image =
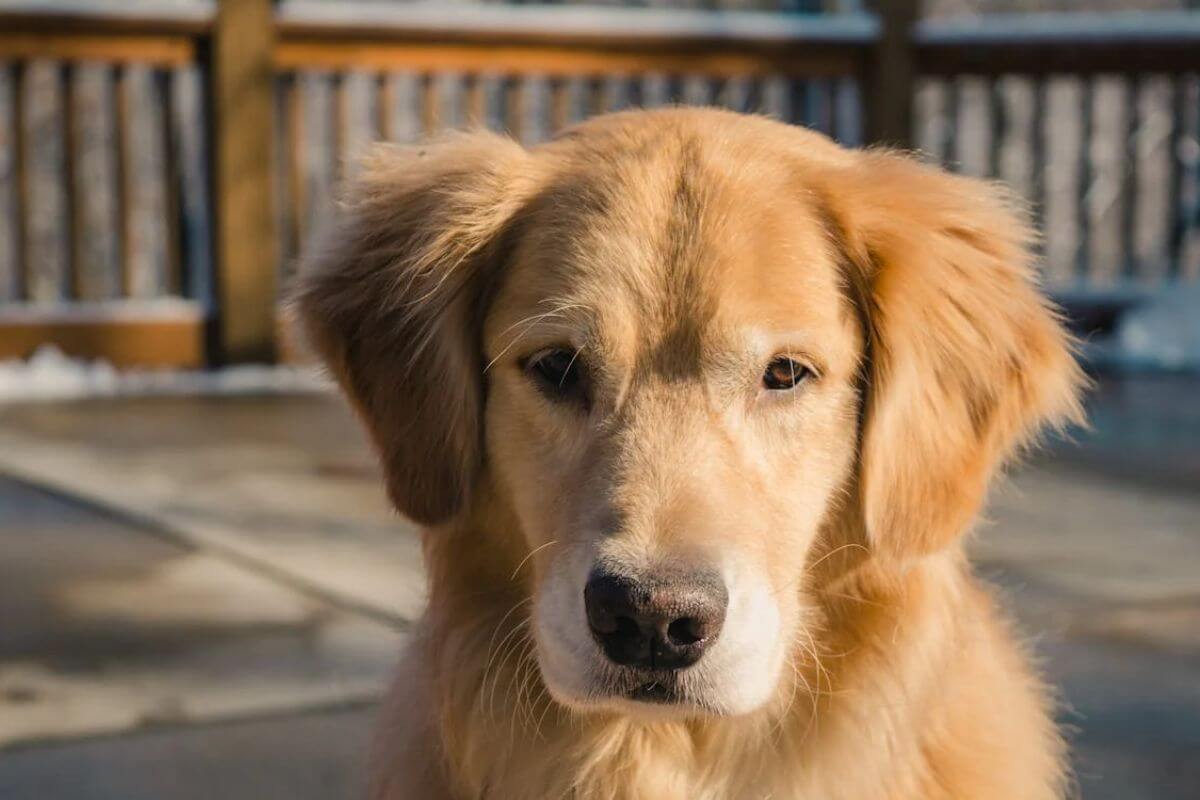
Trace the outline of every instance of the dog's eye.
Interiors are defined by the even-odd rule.
[[[584,389],[584,367],[577,350],[555,348],[536,353],[527,360],[524,368],[541,390],[552,397],[561,398],[570,398],[582,396]]]
[[[803,364],[785,356],[780,356],[773,359],[767,366],[763,374],[762,381],[763,385],[766,389],[776,391],[793,389],[813,374],[811,369]]]

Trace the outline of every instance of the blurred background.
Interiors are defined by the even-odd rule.
[[[1193,0],[682,0],[508,3],[297,0],[0,0],[0,799],[322,798],[358,796],[372,713],[401,640],[422,606],[423,584],[415,531],[388,511],[369,449],[343,404],[291,343],[279,299],[355,156],[371,140],[415,141],[441,128],[484,124],[532,144],[591,114],[632,106],[711,103],[817,128],[849,145],[885,144],[914,150],[954,171],[1002,180],[1026,197],[1040,225],[1043,280],[1085,341],[1084,358],[1098,385],[1088,401],[1093,426],[1051,444],[998,490],[972,547],[982,575],[1000,585],[1061,698],[1082,796],[1104,800],[1200,798],[1200,5]]]

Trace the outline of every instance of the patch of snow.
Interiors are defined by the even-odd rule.
[[[1132,367],[1153,368],[1171,370],[1200,370],[1200,283],[1178,288],[1126,313],[1119,321],[1114,338],[1116,355],[1122,363]]]
[[[284,365],[244,365],[215,370],[118,370],[107,362],[70,358],[54,346],[46,345],[39,348],[29,359],[0,361],[0,404],[27,401],[58,400],[98,397],[280,394],[330,391],[334,385],[319,368]]]

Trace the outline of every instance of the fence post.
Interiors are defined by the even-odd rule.
[[[912,28],[918,16],[919,0],[881,0],[879,4],[880,36],[873,52],[864,93],[867,99],[868,143],[905,148],[912,147],[914,97],[916,85],[916,62]]]
[[[274,37],[273,3],[269,0],[218,0],[211,46],[211,128],[216,306],[210,357],[216,364],[274,360],[276,353],[276,240],[272,198],[272,135],[273,83],[272,48]]]

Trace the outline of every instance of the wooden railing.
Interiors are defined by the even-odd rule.
[[[202,52],[212,16],[206,10],[173,9],[153,17],[18,11],[0,5],[0,356],[25,355],[46,340],[78,353],[126,363],[199,365],[207,359],[203,330],[210,302],[211,268]]]
[[[515,7],[450,8],[235,0],[147,12],[61,4],[56,13],[0,2],[0,273],[0,357],[26,354],[41,341],[126,364],[195,364],[271,358],[276,351],[276,299],[360,147],[374,139],[415,140],[442,127],[483,124],[533,144],[585,116],[622,107],[676,103],[719,104],[818,128],[847,143],[916,146],[955,169],[1004,179],[1027,193],[1044,224],[1046,277],[1051,288],[1073,304],[1122,303],[1200,276],[1200,17],[1190,16],[991,18],[980,24],[913,22],[914,1],[888,2],[886,17]]]
[[[1107,306],[1117,309],[1154,293],[1170,292],[1176,283],[1200,279],[1200,13],[1053,15],[988,18],[985,22],[917,24],[911,37],[921,79],[915,94],[919,120],[913,144],[951,168],[1002,180],[1022,190],[1036,211],[1043,234],[1043,259],[1045,283],[1068,305],[1082,310]]]
[[[672,12],[651,13],[578,8],[483,8],[462,19],[417,8],[407,14],[367,6],[350,13],[328,3],[286,5],[280,13],[275,61],[278,72],[280,178],[278,188],[285,271],[294,265],[316,223],[326,216],[330,193],[363,145],[377,139],[412,141],[442,128],[484,124],[532,144],[587,116],[626,107],[690,103],[766,112],[785,120],[805,124],[851,142],[863,141],[857,84],[878,29],[871,17],[832,18],[742,14],[732,16],[732,25],[713,15]]]

